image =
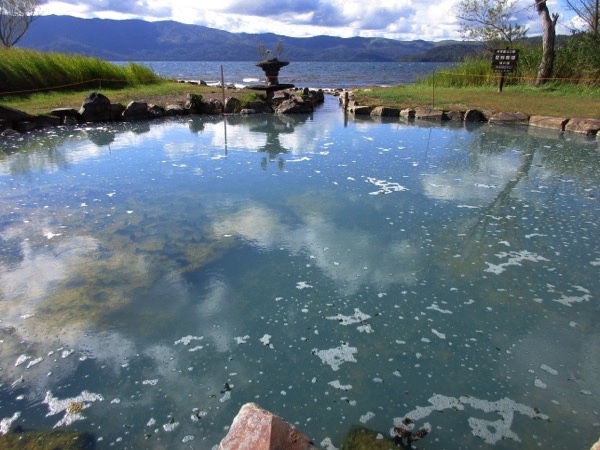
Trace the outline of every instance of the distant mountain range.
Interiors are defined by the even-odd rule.
[[[189,25],[171,21],[148,22],[139,20],[82,19],[69,16],[41,16],[32,22],[29,30],[19,43],[18,47],[49,51],[75,53],[115,61],[253,61],[262,58],[258,53],[259,44],[263,44],[265,48],[275,50],[279,42],[284,48],[283,59],[293,61],[347,61],[351,62],[366,61],[370,62],[389,61],[458,61],[481,50],[479,44],[456,41],[433,42],[422,40],[407,41],[379,38],[317,36],[305,38],[297,38],[269,33],[257,34],[233,33],[197,25]]]

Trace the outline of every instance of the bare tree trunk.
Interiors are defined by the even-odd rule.
[[[534,85],[537,87],[544,83],[546,79],[551,78],[553,71],[555,52],[555,37],[556,33],[555,29],[558,18],[558,14],[553,14],[551,16],[546,4],[546,0],[535,0],[535,7],[542,21],[543,33],[543,50],[542,59],[537,72],[537,77]]]

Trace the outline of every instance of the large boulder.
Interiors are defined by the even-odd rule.
[[[110,121],[112,118],[112,113],[110,100],[107,97],[100,93],[95,92],[91,92],[84,100],[80,109],[79,112],[82,122],[101,122]]]
[[[568,118],[552,117],[535,115],[530,117],[529,122],[529,126],[539,128],[552,129],[560,131],[564,131],[566,125],[568,121]]]
[[[309,114],[313,112],[313,106],[312,102],[308,101],[298,97],[292,97],[289,99],[284,101],[277,106],[276,111],[277,114]]]
[[[415,119],[426,120],[437,121],[448,120],[443,110],[426,108],[415,108]]]
[[[16,122],[28,120],[32,118],[33,116],[25,112],[12,108],[5,106],[0,105],[0,120],[4,120],[5,125],[7,128],[12,126],[12,124]]]
[[[239,99],[232,97],[227,97],[225,100],[224,109],[224,113],[227,114],[232,114],[238,112],[242,109],[241,106],[241,102]]]
[[[529,118],[526,114],[519,112],[498,112],[489,117],[489,123],[496,124],[519,125],[529,125]]]
[[[145,102],[131,101],[125,108],[122,114],[123,120],[139,120],[148,119],[149,116],[148,111],[148,104]]]
[[[80,116],[78,111],[73,108],[56,108],[51,111],[51,115],[54,116],[59,117],[62,124],[68,124],[80,121]]]
[[[202,96],[199,94],[189,94],[189,92],[186,96],[186,100],[184,106],[184,110],[189,114],[199,114],[203,106]]]
[[[373,109],[370,113],[371,116],[388,117],[399,117],[400,113],[400,109],[383,106],[378,106],[374,108]]]
[[[253,403],[246,403],[242,407],[232,423],[228,433],[219,445],[218,450],[317,450],[312,440],[288,422]]]
[[[251,110],[256,114],[260,114],[264,113],[269,114],[273,112],[273,111],[270,106],[266,101],[256,100],[257,101],[252,101],[247,104],[245,109],[250,110]]]
[[[223,103],[216,99],[211,99],[207,102],[202,102],[199,112],[202,114],[218,115],[223,113]]]
[[[467,122],[473,123],[474,122],[484,122],[488,120],[485,115],[484,112],[474,109],[470,109],[465,112],[464,117],[464,121]]]
[[[568,121],[565,127],[566,131],[574,132],[589,135],[596,135],[600,130],[600,119],[573,118]]]

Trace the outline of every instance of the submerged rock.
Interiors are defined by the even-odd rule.
[[[340,450],[387,450],[399,447],[392,438],[387,438],[382,434],[366,428],[357,426],[352,428],[343,442]]]
[[[74,431],[52,430],[42,431],[14,431],[0,437],[0,450],[18,449],[29,450],[51,450],[55,449],[66,450],[72,450],[95,449],[95,438],[91,433]]]

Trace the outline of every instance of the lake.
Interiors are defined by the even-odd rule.
[[[358,86],[391,86],[415,83],[418,79],[427,77],[435,71],[439,71],[454,65],[450,63],[410,63],[388,62],[305,62],[291,61],[289,65],[282,68],[279,77],[280,83],[290,83],[302,88],[307,87],[329,89],[342,88],[346,89]],[[194,81],[202,80],[211,85],[221,84],[221,66],[226,86],[232,84],[239,88],[258,83],[264,80],[265,76],[264,72],[251,61],[234,62],[160,61],[139,62],[150,68],[156,73],[164,77],[181,80]],[[128,64],[126,61],[119,64]]]
[[[0,429],[75,429],[92,433],[98,449],[212,449],[223,437],[242,404],[253,401],[298,426],[323,449],[339,448],[352,427],[363,426],[387,436],[407,418],[430,433],[414,445],[430,449],[589,448],[600,435],[600,338],[598,297],[600,290],[600,163],[597,140],[519,127],[415,123],[345,117],[331,96],[313,115],[226,117],[191,116],[153,121],[44,129],[0,142]]]

